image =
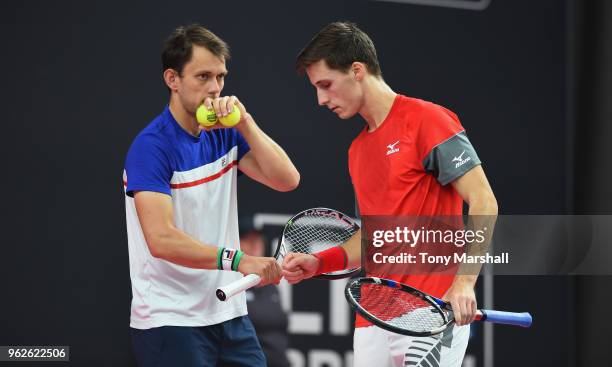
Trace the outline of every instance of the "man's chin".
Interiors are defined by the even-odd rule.
[[[355,114],[350,114],[343,111],[339,113],[336,113],[338,117],[339,118],[343,120],[347,120],[353,117],[354,115]]]

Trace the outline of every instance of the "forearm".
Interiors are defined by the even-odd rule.
[[[134,195],[135,206],[142,231],[149,250],[152,256],[161,259],[186,267],[202,269],[218,269],[217,258],[219,246],[228,246],[232,244],[204,244],[197,240],[178,228],[174,223],[174,218],[172,201],[170,196],[162,193],[147,191],[137,191]]]
[[[299,173],[284,150],[272,139],[259,128],[253,119],[249,116],[244,123],[240,124],[237,128],[249,145],[254,158],[265,177],[279,187],[290,189],[295,188],[299,182]]]
[[[204,244],[194,239],[182,231],[176,228],[169,228],[163,232],[152,235],[146,238],[150,251],[153,256],[185,267],[203,269],[217,269],[217,255],[218,247]]]
[[[344,244],[342,246],[346,252],[348,260],[347,263],[347,268],[356,268],[361,266],[361,228]]]
[[[483,242],[478,242],[474,241],[466,246],[466,254],[469,256],[481,256],[486,254],[489,250],[497,217],[498,208],[494,197],[479,197],[469,202],[468,221],[465,229],[476,232],[480,230],[483,235]],[[472,264],[461,264],[454,282],[473,286],[476,282],[481,269],[481,264],[477,262]]]

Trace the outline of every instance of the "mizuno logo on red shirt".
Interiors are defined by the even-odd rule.
[[[388,150],[386,154],[388,155],[396,153],[400,151],[400,149],[395,147],[399,142],[399,140],[394,143],[389,145],[387,145]]]

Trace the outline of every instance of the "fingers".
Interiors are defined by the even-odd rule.
[[[477,304],[472,281],[466,282],[461,279],[456,279],[447,291],[442,298],[444,300],[451,305],[454,316],[455,322],[458,326],[466,325],[472,322],[475,318],[477,310]]]
[[[297,268],[294,270],[289,270],[283,269],[282,272],[282,276],[286,278],[289,277],[298,277],[303,275],[304,273],[304,272],[301,268]]]
[[[250,116],[247,114],[246,107],[238,100],[239,99],[235,97],[234,96],[235,100],[234,108],[238,108],[240,110],[241,120],[244,121],[246,120],[247,116]]]
[[[451,305],[455,319],[455,323],[459,326],[470,324],[472,321],[473,323],[476,313],[476,300],[468,297],[459,297],[450,300]]]
[[[261,262],[262,268],[260,271],[261,272],[262,280],[259,286],[263,286],[269,284],[279,284],[282,277],[282,269],[278,263],[276,262],[274,258],[261,258]]]
[[[298,268],[300,268],[299,263],[300,263],[299,258],[299,257],[292,253],[291,253],[284,257],[282,268],[286,270],[294,270]]]
[[[312,255],[296,253],[290,253],[285,256],[282,267],[283,272],[282,274],[285,279],[291,284],[295,284],[305,279],[312,277],[314,273],[313,268],[311,262]]]
[[[463,325],[463,315],[461,307],[461,303],[459,303],[456,299],[452,299],[450,303],[451,303],[451,307],[453,308],[453,313],[455,316],[455,325],[456,323],[458,327],[459,326]]]
[[[227,100],[229,97],[225,96],[227,97],[222,97],[216,98],[212,101],[213,107],[218,118],[226,115],[226,106]]]
[[[289,273],[294,272],[301,271],[306,274],[309,273],[310,268],[308,262],[308,257],[311,255],[300,254],[296,254],[290,257],[286,256],[282,266],[283,270],[289,272]]]
[[[299,260],[295,253],[290,253],[285,256],[283,261],[282,268],[282,274],[285,279],[291,284],[295,284],[299,282],[304,279],[304,272],[299,265]]]
[[[226,116],[233,112],[234,108],[238,108],[237,105],[239,101],[238,101],[237,97],[233,96],[229,96],[229,97],[225,106],[225,115],[223,116]]]
[[[287,264],[289,264],[292,259],[295,258],[295,253],[289,253],[285,255],[283,259],[282,267],[285,268]]]
[[[232,96],[225,96],[216,98],[212,99],[208,97],[205,100],[205,105],[210,109],[214,109],[218,117],[223,117],[229,115],[233,110],[237,104],[243,105],[239,102],[238,97]],[[206,101],[210,101],[210,105],[206,105]],[[243,107],[240,109],[244,109],[244,105]],[[244,110],[240,112],[245,112]]]
[[[214,99],[210,97],[206,97],[203,102],[203,103],[208,110],[209,110],[213,109],[213,101]]]
[[[236,96],[226,96],[222,97],[215,97],[217,98],[206,97],[203,102],[202,102],[207,109],[214,111],[218,118],[225,117],[232,113],[237,107],[240,111],[240,122],[244,121],[249,115],[247,114],[245,106],[242,104]],[[228,128],[219,122],[211,126],[206,127],[200,126],[199,128],[200,130],[209,131],[220,128]]]
[[[475,320],[477,309],[477,305],[476,300],[471,300],[470,304],[469,305],[469,310],[467,323],[471,323]]]
[[[285,270],[284,269],[282,274],[285,279],[291,284],[295,284],[299,282],[305,278],[305,274],[301,269],[293,272],[289,272]]]

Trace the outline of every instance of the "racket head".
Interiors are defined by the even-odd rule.
[[[414,288],[392,280],[370,277],[354,278],[346,284],[345,291],[345,297],[353,309],[367,320],[384,329],[399,334],[420,337],[437,335],[446,329],[454,320],[452,312],[441,307],[434,298]]]
[[[279,239],[274,256],[281,263],[285,255],[291,252],[300,253],[313,254],[342,244],[355,234],[360,228],[357,222],[349,216],[336,210],[322,207],[318,207],[305,210],[295,215],[287,222]],[[359,272],[361,268],[353,268],[319,275],[316,278],[329,279],[339,279],[352,276]]]

